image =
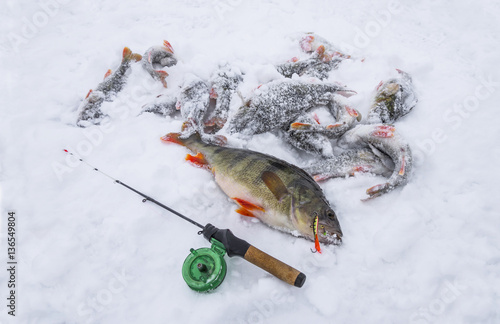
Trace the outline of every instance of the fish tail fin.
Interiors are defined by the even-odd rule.
[[[122,57],[122,61],[126,62],[129,61],[133,60],[137,62],[141,60],[142,58],[143,57],[139,54],[133,53],[128,47],[124,47]]]
[[[125,47],[124,46],[122,57],[124,61],[128,61],[131,60],[133,54],[131,50],[129,49],[131,48]]]
[[[161,141],[168,143],[173,143],[187,147],[193,146],[197,144],[198,143],[202,143],[203,145],[203,142],[199,133],[195,132],[188,136],[188,135],[182,133],[178,133],[172,132],[174,133],[169,133],[161,137]]]
[[[141,54],[133,53],[132,59],[137,62],[141,61],[142,60],[142,56]]]
[[[172,143],[178,144],[183,146],[187,145],[185,143],[185,141],[187,139],[181,138],[181,133],[169,133],[160,138],[163,142]]]

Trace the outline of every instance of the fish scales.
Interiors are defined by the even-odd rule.
[[[311,176],[301,169],[287,162],[266,154],[243,149],[223,147],[202,142],[199,134],[194,134],[187,138],[180,138],[180,134],[167,134],[162,140],[177,143],[185,146],[195,153],[203,155],[203,162],[209,165],[217,183],[226,194],[240,204],[243,209],[245,205],[241,201],[248,203],[249,212],[266,224],[272,227],[289,232],[298,231],[300,235],[314,240],[311,226],[315,216],[319,215],[321,224],[329,230],[319,241],[331,243],[342,235],[336,216],[325,197],[321,189]],[[277,192],[287,193],[281,197],[277,197]],[[278,183],[277,188],[268,183]]]
[[[303,113],[308,110],[319,105],[324,105],[332,100],[332,96],[335,92],[347,90],[339,85],[327,83],[314,83],[302,80],[295,80],[285,79],[283,80],[276,80],[264,85],[240,108],[229,122],[229,131],[233,133],[242,133],[250,135],[263,133],[274,129],[286,126]]]
[[[240,149],[232,149],[216,148],[206,145],[197,145],[194,149],[198,152],[202,153],[210,165],[217,181],[221,188],[229,197],[234,198],[241,194],[241,188],[248,192],[243,193],[244,197],[238,197],[247,200],[254,198],[250,202],[259,206],[267,210],[274,210],[286,215],[290,213],[290,202],[288,198],[280,203],[276,200],[271,191],[267,189],[262,179],[255,175],[259,175],[266,171],[275,172],[283,181],[286,186],[289,186],[293,180],[285,171],[269,163],[269,159],[256,152],[252,152]],[[287,228],[291,227],[291,221],[284,218],[279,218],[281,219],[268,222],[271,226],[281,226]],[[263,215],[257,215],[261,218],[266,217]]]
[[[268,156],[260,153],[237,149],[225,149],[218,154],[212,154],[210,147],[205,147],[199,150],[205,157],[212,167],[216,180],[218,180],[220,174],[224,174],[240,186],[247,190],[251,197],[254,197],[256,201],[250,201],[261,206],[266,210],[278,212],[280,214],[287,215],[291,215],[291,197],[284,198],[282,202],[277,201],[272,193],[266,186],[264,182],[260,176],[263,172],[267,171],[276,173],[288,189],[301,185],[314,189],[306,180],[300,181],[294,173],[295,168],[283,161],[274,161]],[[267,219],[266,215],[259,215],[259,218],[265,218],[270,225],[275,226],[281,226],[290,229],[294,229],[290,218],[277,218]],[[222,184],[222,188],[230,197],[234,195],[232,186]]]

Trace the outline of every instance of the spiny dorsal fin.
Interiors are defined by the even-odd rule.
[[[268,171],[264,171],[261,176],[261,178],[266,185],[276,198],[279,202],[280,201],[288,195],[290,195],[290,193],[283,182],[282,181],[274,172]]]

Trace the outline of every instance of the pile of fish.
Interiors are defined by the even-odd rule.
[[[160,95],[152,102],[143,107],[143,111],[171,117],[179,112],[184,123],[180,132],[165,135],[161,140],[184,145],[196,154],[185,157],[187,161],[211,171],[221,189],[239,205],[238,214],[257,218],[267,225],[316,241],[316,250],[320,251],[320,243],[340,243],[342,232],[336,215],[317,183],[331,178],[352,176],[361,171],[387,177],[387,181],[367,189],[367,199],[375,198],[407,183],[412,169],[412,156],[410,147],[395,128],[394,123],[412,110],[417,102],[410,75],[398,69],[398,76],[377,85],[367,117],[364,121],[359,111],[346,104],[345,98],[358,94],[345,85],[325,81],[342,62],[352,58],[318,35],[307,33],[297,40],[303,59],[293,58],[274,67],[283,77],[259,86],[249,98],[243,99],[238,90],[244,79],[244,74],[229,64],[221,65],[208,81],[194,75],[184,76],[185,83],[174,95]],[[172,47],[166,40],[162,46],[151,47],[144,55],[134,54],[128,48],[124,49],[122,62],[115,72],[108,71],[103,82],[87,95],[78,110],[77,126],[98,125],[106,116],[100,108],[104,101],[111,101],[124,86],[131,63],[140,61],[143,68],[166,88],[168,74],[165,69],[178,63]],[[227,147],[227,136],[249,137],[270,131],[298,150],[307,152],[317,157],[314,163],[301,168],[271,156],[252,151]],[[312,110],[324,107],[334,122],[322,124]],[[243,103],[235,109],[231,104],[236,96]]]

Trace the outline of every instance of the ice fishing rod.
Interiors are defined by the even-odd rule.
[[[183,278],[189,287],[195,291],[204,292],[214,290],[221,284],[225,277],[227,270],[227,266],[223,256],[226,254],[230,257],[236,256],[241,257],[287,283],[296,287],[302,287],[306,279],[306,275],[281,261],[256,248],[244,240],[237,237],[228,229],[220,229],[209,223],[204,226],[197,222],[150,197],[119,180],[112,177],[65,149],[63,151],[74,157],[96,171],[109,178],[115,183],[117,183],[143,197],[142,203],[149,201],[165,209],[179,217],[202,229],[197,233],[202,235],[212,244],[211,248],[190,249],[190,253],[183,263],[182,272]]]

